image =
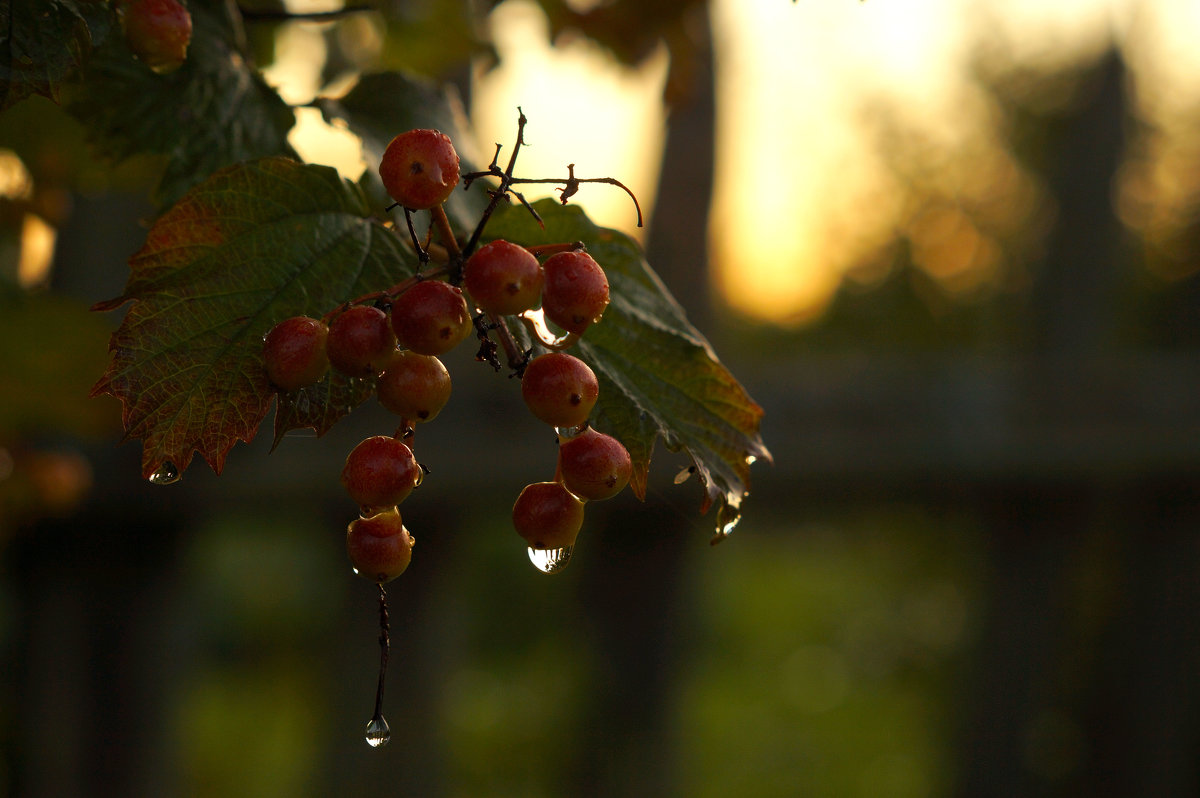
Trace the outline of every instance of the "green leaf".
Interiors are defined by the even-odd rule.
[[[266,158],[218,171],[155,221],[144,246],[130,261],[131,273],[124,296],[96,306],[105,311],[130,300],[132,307],[110,342],[111,364],[92,392],[121,399],[126,434],[143,440],[142,474],[148,477],[169,462],[181,474],[198,451],[218,474],[235,442],[252,440],[274,397],[261,362],[261,339],[274,324],[289,316],[324,313],[346,300],[390,286],[414,272],[415,260],[393,233],[368,217],[370,209],[360,190],[327,167],[304,165],[282,158]],[[333,384],[284,399],[275,436],[297,426],[312,426],[321,433],[365,398],[364,387]]]
[[[106,3],[69,0],[0,0],[0,112],[29,96],[40,95],[59,102],[61,84],[84,62],[94,45],[104,39],[112,23],[112,11]]]
[[[619,232],[595,226],[577,206],[564,207],[551,198],[534,203],[546,226],[542,230],[525,209],[513,206],[494,216],[487,229],[487,238],[503,238],[525,245],[582,241],[607,274],[612,300],[601,322],[590,327],[572,352],[590,364],[600,380],[600,397],[594,414],[595,426],[623,441],[634,460],[633,490],[644,498],[649,463],[656,440],[661,437],[668,448],[688,453],[705,488],[702,512],[716,500],[722,505],[722,517],[730,520],[748,489],[750,462],[771,457],[758,432],[763,411],[721,363],[704,337],[688,322],[684,312],[646,262],[637,243]]]
[[[207,5],[196,1],[190,5],[194,32],[186,61],[180,69],[165,75],[157,74],[135,58],[120,37],[112,37],[96,51],[85,72],[85,80],[67,107],[89,130],[97,147],[115,160],[146,152],[167,155],[167,164],[154,199],[165,208],[214,171],[237,162],[270,155],[295,156],[286,138],[295,121],[294,113],[248,62],[237,44],[234,24],[224,12],[224,4]]]
[[[428,80],[397,72],[364,75],[351,91],[339,99],[322,98],[316,102],[328,124],[343,125],[361,139],[364,159],[368,166],[363,176],[364,187],[380,206],[391,205],[378,176],[378,166],[388,144],[399,133],[416,128],[431,128],[439,130],[450,137],[463,163],[463,172],[473,169],[474,155],[469,148],[472,137],[460,100],[452,88],[440,86]],[[473,228],[487,202],[484,186],[480,182],[469,191],[455,190],[445,205],[449,217],[459,230],[465,231]]]

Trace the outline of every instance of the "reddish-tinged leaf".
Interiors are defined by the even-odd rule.
[[[392,232],[365,217],[370,213],[359,189],[326,167],[303,165],[283,158],[268,158],[223,169],[192,190],[155,222],[144,247],[130,261],[131,273],[124,296],[97,307],[106,310],[128,300],[134,304],[110,342],[111,364],[92,394],[110,394],[122,400],[126,436],[143,439],[142,473],[148,477],[169,463],[181,474],[198,451],[217,473],[235,442],[252,440],[275,395],[268,384],[261,360],[261,339],[276,322],[293,315],[320,315],[343,301],[388,286],[411,274],[415,263]],[[335,387],[332,401],[327,386],[285,401],[283,427],[312,426],[322,432],[361,400],[356,390],[348,399]]]
[[[336,422],[373,395],[375,384],[374,378],[350,378],[332,370],[328,376],[316,384],[291,393],[280,395],[274,423],[274,435],[273,448],[277,447],[287,432],[297,429],[310,428],[316,431],[318,436],[325,434]]]

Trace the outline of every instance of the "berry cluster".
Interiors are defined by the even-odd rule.
[[[564,567],[582,525],[585,502],[613,497],[630,482],[632,458],[621,443],[587,424],[600,391],[596,375],[585,362],[566,352],[592,324],[599,322],[609,302],[609,284],[602,267],[577,243],[528,248],[500,239],[475,247],[497,200],[510,193],[513,182],[527,182],[493,165],[487,171],[462,176],[464,183],[488,175],[501,178],[501,186],[470,239],[460,247],[442,207],[460,180],[460,163],[450,139],[436,130],[413,130],[395,137],[386,150],[378,171],[386,189],[403,211],[412,243],[424,268],[418,274],[386,289],[344,303],[320,318],[301,316],[281,320],[264,336],[262,353],[267,379],[282,394],[300,390],[324,379],[331,369],[349,378],[371,380],[380,404],[400,418],[396,434],[370,437],[358,444],[346,459],[340,481],[360,513],[347,527],[346,548],[355,573],[380,585],[382,661],[376,712],[368,729],[368,741],[377,746],[387,741],[387,728],[380,711],[387,650],[386,609],[382,585],[403,573],[411,562],[413,542],[398,508],[427,473],[413,453],[416,425],[434,420],[451,396],[451,377],[439,358],[475,332],[482,343],[477,358],[500,370],[497,349],[503,346],[513,376],[520,378],[522,397],[534,416],[557,429],[559,440],[556,479],[526,486],[511,510],[514,527],[528,545],[531,559],[542,571],[553,572]],[[505,321],[515,317],[528,327],[545,352],[520,351]],[[413,211],[430,211],[440,247],[418,239],[411,217]],[[546,337],[544,320],[565,331],[560,338]],[[564,196],[579,186],[572,172]]]

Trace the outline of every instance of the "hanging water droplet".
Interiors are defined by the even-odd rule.
[[[561,547],[563,548],[545,549],[528,548],[527,553],[532,564],[540,571],[547,574],[559,573],[567,567],[571,559],[573,546]]]
[[[181,474],[174,464],[169,461],[165,461],[147,478],[151,483],[161,485],[173,484],[181,479]]]
[[[674,484],[678,485],[687,481],[692,475],[696,473],[697,468],[693,465],[691,465],[678,472],[674,479]]]
[[[377,715],[367,724],[365,732],[365,740],[371,746],[377,748],[386,745],[390,739],[390,729],[387,722],[382,715]]]
[[[741,520],[740,505],[741,497],[735,494],[727,494],[725,502],[721,504],[717,514],[717,521],[714,535],[709,543],[714,545],[723,541],[731,534]]]
[[[418,463],[419,467],[414,482],[414,489],[421,486],[426,476],[430,473],[430,469],[422,463]]]

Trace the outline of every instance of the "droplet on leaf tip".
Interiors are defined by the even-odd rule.
[[[151,483],[161,485],[173,484],[181,479],[181,474],[175,465],[169,461],[165,461],[147,478]]]
[[[741,520],[740,506],[741,498],[738,494],[728,493],[725,498],[725,502],[721,504],[717,514],[716,528],[710,544],[715,545],[726,539],[734,530]]]

